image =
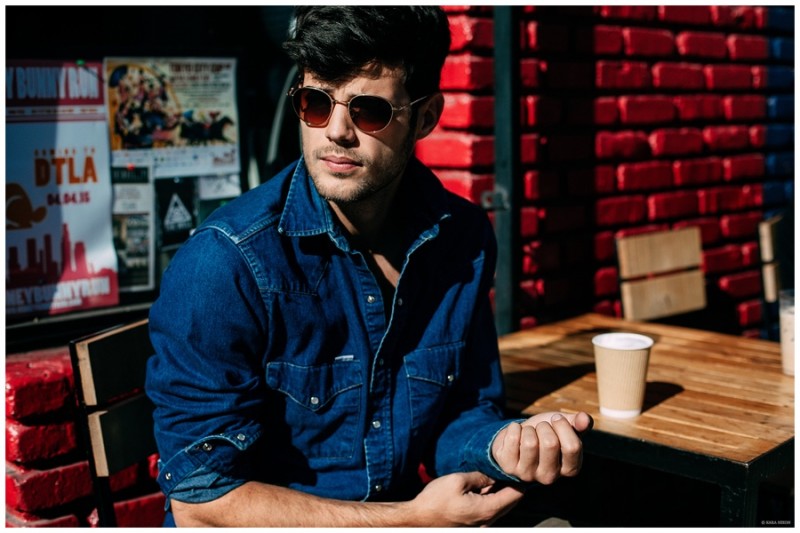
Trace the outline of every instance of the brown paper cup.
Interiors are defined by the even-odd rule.
[[[637,416],[642,412],[650,350],[654,341],[647,336],[630,333],[609,333],[596,336],[592,340],[594,349],[600,409],[601,415],[617,418],[629,418]]]

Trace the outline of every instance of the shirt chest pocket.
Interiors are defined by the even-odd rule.
[[[404,357],[404,363],[405,373],[408,385],[409,405],[412,421],[412,429],[415,436],[419,435],[421,430],[427,431],[432,429],[445,404],[447,394],[457,383],[459,376],[459,366],[460,354],[463,348],[464,343],[455,343],[442,346],[418,350],[410,353]]]
[[[284,419],[291,434],[292,444],[309,459],[347,459],[352,457],[358,437],[362,380],[360,364],[356,360],[322,365],[304,366],[283,362],[267,363],[266,374],[268,386],[282,394]]]

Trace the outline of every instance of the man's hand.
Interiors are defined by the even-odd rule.
[[[548,412],[536,415],[521,423],[512,423],[501,431],[495,438],[492,444],[492,453],[495,460],[502,470],[526,482],[535,481],[545,485],[551,484],[561,476],[572,477],[578,473],[582,464],[582,444],[579,434],[591,429],[594,420],[585,412],[570,414]]]
[[[432,480],[410,504],[415,523],[419,521],[418,525],[430,527],[479,526],[488,525],[509,511],[522,497],[524,493],[519,489],[512,486],[498,486],[494,480],[479,472],[449,474]]]

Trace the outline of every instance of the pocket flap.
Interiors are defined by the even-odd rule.
[[[361,370],[360,364],[357,360],[337,362],[330,364],[311,366],[304,366],[283,362],[272,362],[267,364],[266,371],[267,382],[270,387],[283,393],[297,403],[312,411],[316,411],[328,403],[337,395],[348,390],[362,385]]]

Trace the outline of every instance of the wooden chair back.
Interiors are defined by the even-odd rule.
[[[620,286],[623,314],[625,318],[636,320],[651,320],[702,309],[706,306],[705,278],[700,267],[702,262],[700,232],[696,226],[674,230],[654,232],[618,238],[616,242],[619,267]]]
[[[153,406],[144,392],[147,359],[154,353],[149,337],[148,319],[115,327],[70,342],[70,353],[79,401],[81,423],[87,446],[98,511],[99,526],[117,526],[109,477],[125,468],[142,462],[157,452],[152,421]]]

